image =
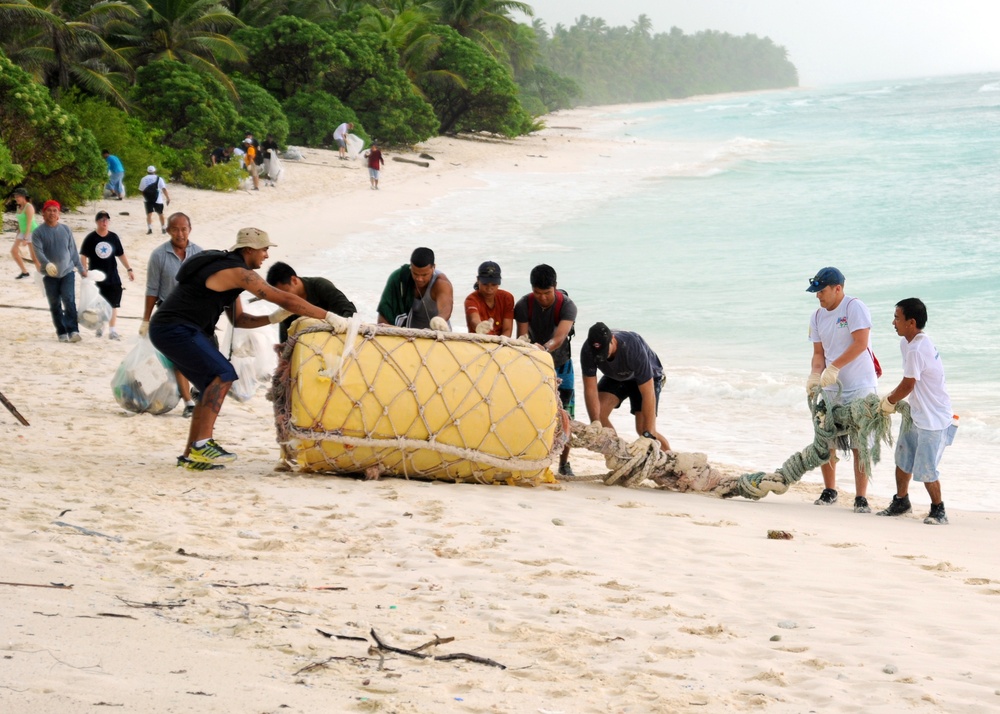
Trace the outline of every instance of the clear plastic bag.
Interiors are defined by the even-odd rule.
[[[156,350],[147,336],[141,338],[137,344],[126,356],[117,370],[111,382],[112,389],[117,403],[126,410],[137,413],[163,414],[172,410],[180,400],[180,395],[173,366],[163,355]]]
[[[229,395],[241,402],[249,401],[256,393],[260,386],[268,384],[277,365],[277,356],[273,348],[274,340],[273,330],[262,328],[252,329],[234,328],[229,324],[222,344],[232,346],[230,360],[238,376],[230,390]]]
[[[112,315],[112,308],[110,304],[100,293],[96,283],[105,276],[99,271],[90,271],[87,277],[81,279],[81,288],[77,303],[79,323],[89,329],[96,329],[101,325],[109,322]]]

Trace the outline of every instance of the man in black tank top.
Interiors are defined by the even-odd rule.
[[[268,259],[268,248],[273,247],[266,232],[255,228],[244,228],[239,231],[236,244],[227,251],[204,251],[184,261],[177,273],[177,285],[150,320],[149,336],[154,346],[170,360],[201,392],[193,414],[187,443],[183,455],[178,458],[177,466],[195,470],[215,470],[236,460],[236,455],[222,448],[213,438],[214,426],[224,399],[237,375],[232,366],[219,350],[214,339],[215,326],[224,311],[235,327],[249,329],[280,322],[292,314],[327,320],[336,332],[346,331],[348,320],[309,303],[296,295],[273,288],[254,272]],[[243,312],[240,295],[245,290],[282,308],[269,315],[255,316]]]

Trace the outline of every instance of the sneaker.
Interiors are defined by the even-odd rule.
[[[23,272],[14,278],[18,280],[24,279],[30,277],[30,274],[27,272]]]
[[[193,461],[204,463],[229,463],[233,462],[237,459],[237,455],[222,448],[215,440],[210,438],[200,447],[191,447],[188,458]]]
[[[68,336],[68,341],[72,343],[79,343],[82,339],[78,332],[73,332]]]
[[[96,330],[95,333],[97,338],[98,337],[99,338],[103,336],[103,326],[99,326]]]
[[[70,340],[69,335],[67,334],[59,334],[58,337],[59,342],[69,342]]]
[[[943,502],[936,504],[931,504],[930,511],[928,515],[923,522],[929,525],[946,525],[949,523]]]
[[[871,513],[871,509],[866,498],[862,496],[856,496],[854,502],[854,513]]]
[[[148,227],[147,231],[147,235],[152,235],[153,232],[151,227]]]
[[[200,462],[192,460],[183,456],[179,456],[177,459],[177,467],[192,470],[199,471],[216,470],[225,468],[224,464]]]
[[[116,331],[110,331],[109,334],[109,339],[111,340],[118,341],[122,340],[120,334]]]
[[[168,232],[167,231],[165,227],[161,227],[161,234],[165,234],[164,235]]]
[[[182,415],[183,418],[192,418],[194,410],[194,405],[185,405]]]
[[[825,488],[818,499],[814,500],[814,505],[832,505],[837,502],[838,492],[834,489]]]
[[[561,476],[570,477],[574,477],[575,475],[570,463],[568,461],[565,463],[560,465],[557,473]]]
[[[875,514],[879,516],[898,516],[910,513],[912,508],[907,494],[901,498],[896,495],[894,495],[890,504],[887,508]]]

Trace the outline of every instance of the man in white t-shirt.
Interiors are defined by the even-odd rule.
[[[807,393],[822,388],[822,397],[828,408],[876,393],[876,373],[870,345],[871,315],[863,302],[844,293],[844,275],[835,267],[825,267],[811,279],[807,292],[815,293],[820,305],[810,320],[809,338],[813,344],[811,372],[806,384]],[[853,511],[860,513],[871,513],[866,497],[868,477],[860,461],[856,444],[841,443],[841,448],[852,449],[856,491]],[[815,505],[831,505],[837,501],[835,443],[830,443],[830,460],[821,466],[825,489],[816,501]]]
[[[333,137],[338,146],[339,157],[342,161],[347,159],[346,150],[347,146],[346,143],[349,132],[354,128],[354,123],[346,122],[339,125],[334,132]]]
[[[945,448],[954,438],[953,414],[940,356],[931,339],[922,331],[927,321],[927,307],[918,298],[909,298],[896,303],[893,326],[902,339],[900,345],[903,361],[903,377],[895,389],[881,401],[882,413],[891,414],[900,400],[908,397],[913,426],[904,433],[901,428],[895,453],[897,492],[888,508],[878,512],[878,516],[898,516],[912,511],[907,489],[911,478],[924,484],[931,499],[930,512],[923,523],[934,525],[948,524],[940,487],[938,467]]]

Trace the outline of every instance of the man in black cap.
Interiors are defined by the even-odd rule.
[[[599,421],[606,428],[614,429],[609,419],[611,412],[620,406],[626,397],[630,399],[631,413],[635,416],[636,430],[640,436],[658,441],[663,450],[670,450],[669,441],[657,431],[656,422],[659,397],[664,378],[662,365],[658,357],[641,336],[633,332],[608,328],[604,323],[598,322],[591,327],[580,355],[583,378],[585,404],[591,421]],[[597,376],[598,369],[604,374],[598,383]]]
[[[499,288],[502,279],[500,266],[496,262],[486,261],[479,266],[473,292],[468,295],[464,304],[468,329],[470,333],[484,334],[510,337],[512,335],[514,314],[514,299],[512,294]]]

